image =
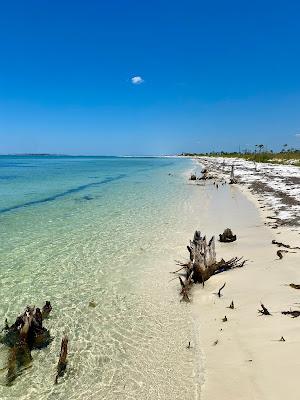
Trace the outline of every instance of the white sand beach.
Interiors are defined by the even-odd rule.
[[[299,227],[287,226],[279,226],[275,229],[267,225],[267,217],[271,211],[263,211],[259,207],[259,196],[251,193],[245,186],[237,185],[219,185],[218,190],[211,179],[195,183],[206,186],[202,200],[204,206],[200,229],[208,236],[220,233],[229,226],[237,236],[237,241],[232,243],[217,243],[217,259],[228,259],[234,256],[242,256],[248,260],[243,268],[225,272],[212,277],[205,283],[205,287],[195,286],[192,290],[192,307],[199,342],[193,345],[200,346],[203,355],[204,373],[201,394],[201,400],[214,400],[220,398],[224,400],[280,400],[284,398],[294,400],[299,398],[297,387],[300,363],[298,355],[300,351],[300,318],[292,318],[288,315],[281,315],[282,310],[300,310],[300,290],[289,287],[290,283],[300,284],[300,251],[280,247],[287,251],[280,260],[276,254],[279,248],[271,240],[294,246],[300,246]],[[272,315],[259,315],[258,310],[262,301]],[[226,281],[221,299],[215,294]],[[210,159],[210,172],[219,160]],[[234,304],[234,309],[228,308],[232,300]],[[200,160],[203,165],[208,166],[207,162]],[[294,187],[295,193],[300,188]],[[226,315],[227,322],[222,321]]]

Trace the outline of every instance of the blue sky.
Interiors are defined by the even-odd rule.
[[[167,154],[186,151],[237,150],[252,147],[259,142],[277,150],[285,143],[299,148],[300,139],[300,100],[300,2],[287,0],[191,1],[82,1],[75,0],[45,1],[0,1],[0,153],[39,152],[78,154]],[[143,81],[133,85],[131,78],[140,76]]]

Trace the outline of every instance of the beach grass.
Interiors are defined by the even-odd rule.
[[[204,153],[200,154],[196,153],[185,153],[182,155],[189,156],[195,156],[193,157],[202,156],[216,157],[235,158],[240,158],[249,161],[265,163],[284,164],[292,165],[296,166],[300,166],[300,150],[288,150],[286,151],[277,152],[267,151],[247,152],[243,153],[237,152],[212,152],[204,154]]]

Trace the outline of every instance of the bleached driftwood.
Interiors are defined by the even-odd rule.
[[[241,267],[245,264],[245,260],[241,261],[243,259],[235,257],[227,261],[222,259],[219,261],[216,260],[215,240],[213,236],[207,244],[205,235],[202,238],[200,231],[196,231],[193,239],[187,247],[190,257],[189,263],[178,263],[182,268],[175,273],[177,273],[182,269],[185,271],[183,280],[182,275],[179,278],[181,285],[181,290],[182,300],[189,301],[189,293],[193,283],[200,283],[204,284],[211,276],[225,271],[231,269]]]

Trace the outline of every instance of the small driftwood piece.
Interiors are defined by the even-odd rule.
[[[31,349],[40,349],[47,346],[51,341],[52,339],[48,330],[43,325],[43,314],[39,308],[31,307],[27,307],[24,312],[24,313],[17,317],[15,323],[10,326],[6,319],[3,331],[3,335],[0,339],[0,341],[9,348],[8,362],[7,367],[8,369],[6,383],[11,386],[12,383],[21,372],[24,369],[30,366],[32,358],[31,353]],[[48,309],[48,316],[52,308],[50,302],[46,302]]]
[[[288,285],[291,286],[289,287],[296,289],[300,289],[300,284],[296,284],[292,283]]]
[[[296,247],[291,247],[290,245],[282,243],[283,242],[279,242],[275,240],[272,240],[272,244],[274,244],[278,246],[278,247],[282,247],[294,250],[299,249],[300,249],[300,247],[294,246]]]
[[[261,311],[259,308],[258,312],[262,315],[271,315],[271,314],[265,306],[261,303],[261,309],[262,307]]]
[[[223,233],[224,234],[220,234],[219,237],[220,242],[224,242],[226,243],[236,241],[237,238],[235,234],[234,236],[231,230],[232,229],[226,228]]]
[[[202,238],[200,231],[196,231],[193,239],[187,247],[191,259],[186,263],[178,263],[181,267],[176,273],[184,269],[184,274],[180,273],[179,278],[181,286],[182,301],[190,301],[189,293],[194,283],[201,283],[204,287],[204,282],[208,280],[213,275],[224,272],[230,269],[243,267],[246,261],[241,258],[235,257],[227,261],[221,259],[220,261],[216,261],[215,240],[213,236],[207,244],[205,235]]]
[[[233,309],[234,309],[234,302],[232,301],[228,308]]]
[[[65,334],[65,336],[63,336],[61,343],[61,347],[58,364],[57,367],[57,374],[55,380],[55,384],[59,383],[58,382],[58,378],[63,376],[65,372],[67,365],[68,344],[68,338]]]
[[[219,299],[222,295],[221,292],[224,288],[226,284],[226,281],[220,289],[219,288],[218,295]]]
[[[291,315],[292,318],[295,318],[300,316],[300,311],[294,310],[295,311],[289,310],[291,311],[282,311],[282,314],[285,315]]]

